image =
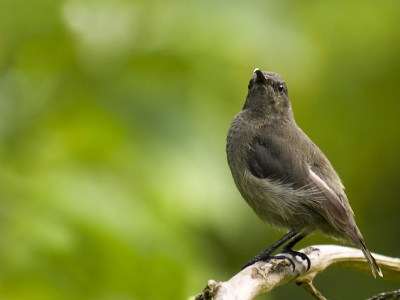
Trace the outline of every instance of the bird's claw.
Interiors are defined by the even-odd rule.
[[[282,256],[276,255],[278,256],[274,256],[270,258],[279,259],[285,259],[289,260],[289,261],[293,268],[293,273],[295,270],[295,265],[294,261],[290,258],[286,256]]]
[[[307,262],[307,271],[309,270],[311,266],[311,262],[308,256],[305,254],[301,252],[295,251],[291,249],[284,249],[279,253],[286,253],[292,255],[294,257],[299,256],[302,260],[306,260]]]

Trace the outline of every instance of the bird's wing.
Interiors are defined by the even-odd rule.
[[[308,170],[301,165],[293,162],[293,158],[289,153],[285,152],[284,147],[280,146],[285,142],[277,138],[275,143],[268,139],[255,138],[252,143],[251,151],[248,155],[248,160],[249,168],[253,175],[258,178],[263,179],[267,178],[277,180],[283,183],[291,184],[296,188],[300,188],[305,185],[303,182],[299,182],[299,178],[306,178],[307,176]]]
[[[277,153],[274,153],[275,147],[269,143],[267,144],[260,141],[261,140],[257,138],[253,140],[252,147],[252,151],[250,151],[248,158],[248,162],[250,170],[255,177],[263,179],[271,177],[283,178],[288,176],[289,172],[285,167],[278,157]]]
[[[326,213],[326,216],[337,229],[342,232],[347,232],[350,228],[349,219],[346,208],[337,194],[309,167],[309,177],[311,181],[313,186],[312,191],[315,196],[320,202]]]
[[[255,177],[262,179],[268,178],[278,180],[283,183],[292,185],[294,189],[305,188],[309,189],[314,199],[319,202],[324,211],[320,211],[329,222],[341,232],[345,232],[349,230],[350,226],[346,208],[340,198],[345,196],[338,196],[326,182],[314,172],[306,162],[299,161],[295,161],[291,154],[286,152],[284,148],[280,146],[278,138],[278,143],[274,143],[270,140],[257,138],[253,140],[252,149],[248,156],[248,162],[250,170]]]

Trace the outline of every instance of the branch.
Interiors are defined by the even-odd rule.
[[[303,261],[301,257],[292,255],[287,253],[279,254],[279,256],[285,256],[289,259],[278,259],[272,258],[267,262],[258,262],[251,266],[243,270],[226,282],[217,282],[210,280],[203,292],[194,299],[199,300],[226,300],[233,299],[250,300],[262,294],[268,293],[278,286],[294,281],[317,299],[326,299],[312,286],[312,281],[316,275],[324,271],[328,266],[332,265],[352,269],[364,273],[371,274],[371,270],[360,250],[348,247],[329,245],[318,245],[305,248],[299,251],[306,254],[311,262],[310,270],[307,270],[308,265],[306,260]],[[387,257],[382,255],[373,254],[383,273],[385,280],[388,280],[400,282],[400,259]],[[292,265],[290,261],[294,262],[294,270]]]

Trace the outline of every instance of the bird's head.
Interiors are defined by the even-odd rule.
[[[254,114],[265,117],[277,117],[292,116],[292,112],[286,84],[281,76],[275,73],[262,71],[256,68],[250,81],[248,87],[248,93],[243,110],[248,110]]]

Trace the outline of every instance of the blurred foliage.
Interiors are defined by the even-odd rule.
[[[243,105],[249,80],[255,67],[280,73],[288,84],[297,122],[325,153],[343,179],[360,228],[371,251],[391,256],[400,256],[400,222],[398,205],[400,169],[400,106],[398,86],[400,79],[400,3],[396,1],[252,1],[154,1],[2,0],[0,9],[0,298],[8,299],[186,299],[202,290],[208,279],[226,280],[238,271],[242,264],[281,236],[262,224],[242,200],[232,180],[225,158],[225,136],[231,120]],[[399,286],[373,277],[333,268],[317,278],[316,286],[330,299],[362,299]],[[279,288],[262,299],[310,299],[308,295],[293,284]],[[299,246],[333,242],[317,234],[302,241]]]

